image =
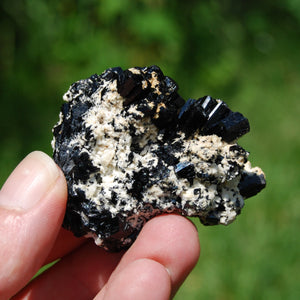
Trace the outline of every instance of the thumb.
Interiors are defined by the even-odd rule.
[[[67,196],[67,189],[65,179],[61,171],[49,156],[41,152],[33,152],[26,157],[16,168],[5,183],[0,192],[0,299],[8,299],[26,284],[38,270],[51,249],[60,228],[64,215]]]

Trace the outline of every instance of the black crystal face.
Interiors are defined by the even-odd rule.
[[[215,134],[219,136],[227,142],[231,142],[245,134],[250,130],[249,121],[241,114],[232,112],[224,102],[213,98],[208,95],[197,100],[193,99],[189,99],[183,106],[178,115],[180,125],[187,135],[191,135],[198,129],[201,135],[206,135]]]
[[[93,237],[96,244],[110,251],[117,251],[128,248],[134,241],[147,220],[159,214],[176,212],[186,216],[197,216],[204,225],[230,224],[241,211],[245,199],[257,194],[266,184],[263,172],[258,168],[252,168],[248,159],[249,153],[236,143],[238,138],[248,132],[250,128],[248,120],[241,113],[231,111],[225,102],[208,96],[185,101],[178,93],[178,86],[174,80],[167,76],[157,66],[139,67],[123,70],[119,67],[108,69],[100,75],[96,74],[87,79],[74,83],[65,95],[59,121],[53,129],[53,138],[54,159],[66,176],[68,187],[68,201],[63,226],[73,232],[75,236]]]
[[[248,198],[254,196],[262,190],[266,186],[266,182],[265,177],[263,173],[259,174],[253,173],[249,173],[251,174],[244,173],[238,186],[240,191],[240,193],[244,198]]]

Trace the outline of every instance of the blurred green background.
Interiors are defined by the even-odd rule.
[[[238,142],[249,151],[252,165],[259,165],[265,171],[267,178],[267,188],[259,195],[248,200],[241,216],[229,227],[202,227],[197,219],[202,250],[201,257],[196,267],[177,294],[176,299],[300,299],[299,229],[300,221],[300,177],[299,173],[300,153],[300,0],[233,1],[125,0],[98,1],[94,0],[2,0],[0,6],[1,21],[0,50],[1,117],[0,178],[1,185],[18,162],[28,153],[36,149],[42,150],[51,155],[52,126],[57,122],[63,94],[72,82],[102,71],[108,67],[119,66],[124,68],[156,64],[161,67],[165,74],[175,79],[180,87],[179,93],[185,98],[197,98],[207,94],[226,101],[233,110],[241,112],[250,119],[251,131]]]

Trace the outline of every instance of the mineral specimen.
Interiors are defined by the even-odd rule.
[[[184,101],[177,92],[178,86],[172,79],[164,75],[157,66],[123,70],[119,67],[109,69],[100,75],[94,75],[87,79],[74,83],[63,97],[65,101],[62,107],[58,124],[53,129],[54,138],[52,144],[54,151],[54,158],[65,174],[68,185],[68,203],[63,225],[77,236],[93,237],[96,244],[110,251],[117,251],[128,248],[136,238],[145,222],[154,216],[165,213],[179,213],[185,216],[198,216],[204,225],[230,224],[241,211],[245,199],[258,193],[266,184],[264,174],[259,167],[252,168],[247,158],[249,153],[235,142],[238,138],[249,131],[249,121],[240,113],[231,111],[223,101],[206,96],[197,100],[191,99]]]

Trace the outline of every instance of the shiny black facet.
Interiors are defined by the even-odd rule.
[[[237,139],[248,132],[249,132],[250,128],[249,122],[247,118],[245,118],[242,114],[238,112],[230,113],[227,117],[220,121],[220,122],[216,127],[216,134],[223,138],[226,142],[231,142]]]
[[[254,196],[262,190],[266,186],[266,182],[264,174],[259,175],[251,173],[252,174],[244,174],[242,177],[240,182],[238,186],[240,193],[243,197],[248,198]]]

